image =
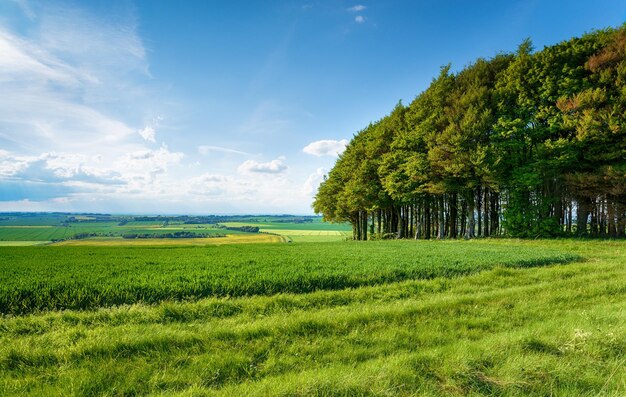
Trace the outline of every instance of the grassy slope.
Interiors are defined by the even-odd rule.
[[[398,282],[336,291],[235,298],[210,298],[191,303],[164,302],[155,306],[134,305],[88,312],[56,312],[0,319],[0,394],[64,395],[123,394],[190,395],[608,395],[626,395],[626,251],[624,243],[578,242],[525,242],[495,241],[483,243],[497,249],[511,244],[512,251],[558,249],[581,255],[588,259],[579,263],[529,268],[498,267],[463,277]]]

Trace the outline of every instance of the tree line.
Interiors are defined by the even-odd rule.
[[[446,65],[432,83],[407,106],[400,102],[390,113],[357,133],[319,187],[312,207],[328,221],[352,223],[354,239],[387,238],[467,238],[505,235],[515,237],[551,237],[572,235],[602,237],[626,237],[626,30],[625,26],[593,32],[534,52],[530,40],[523,41],[515,53],[503,53],[489,59],[478,59],[455,74]]]

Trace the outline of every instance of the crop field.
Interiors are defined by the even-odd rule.
[[[171,226],[167,227],[153,226],[119,226],[115,223],[104,223],[98,223],[74,224],[70,226],[0,226],[0,241],[48,241],[66,239],[70,239],[77,234],[86,233],[91,233],[115,236],[121,236],[125,234],[144,234],[157,235],[170,233],[174,231],[186,231],[194,233],[221,235],[225,234],[225,230],[212,227],[181,227]],[[229,230],[227,234],[239,234],[243,232]]]
[[[260,231],[279,235],[284,237],[293,242],[325,242],[342,241],[352,236],[352,230],[350,225],[344,224],[336,224],[317,221],[304,223],[286,222],[274,222],[269,221],[265,222],[226,222],[221,224],[230,227],[253,226],[259,227]]]
[[[5,259],[0,268],[0,314],[23,314],[38,310],[61,309],[87,309],[119,304],[154,303],[167,299],[181,300],[201,297],[222,296],[268,295],[285,292],[304,293],[324,289],[339,289],[414,279],[428,279],[440,276],[450,277],[472,273],[499,265],[515,267],[528,267],[572,261],[578,257],[553,250],[532,250],[519,247],[515,252],[503,246],[493,246],[478,242],[464,243],[450,243],[398,241],[367,244],[325,244],[279,245],[170,248],[112,247],[0,247],[0,255]],[[105,245],[120,245],[115,242],[100,240]]]
[[[623,396],[626,390],[626,248],[624,242],[482,240],[478,241],[423,242],[403,241],[276,244],[191,247],[0,247],[0,298],[4,315],[0,320],[0,395],[256,395],[271,396],[320,395],[442,396],[489,395]]]
[[[109,238],[107,245],[117,241],[124,245],[131,244],[116,238],[129,234],[136,234],[154,236],[182,232],[199,235],[253,235],[247,231],[227,229],[223,227],[257,226],[264,232],[282,236],[281,238],[251,237],[247,240],[254,242],[263,240],[268,242],[293,241],[339,241],[351,234],[350,227],[343,224],[330,224],[322,222],[320,218],[308,217],[306,222],[297,217],[292,218],[279,216],[253,217],[248,218],[238,216],[226,217],[238,220],[237,222],[211,223],[184,223],[185,217],[173,218],[146,217],[150,220],[132,220],[137,218],[128,216],[92,215],[50,214],[21,214],[10,216],[0,216],[0,243],[4,246],[18,246],[40,244],[28,242],[48,243],[54,241],[70,241],[79,236],[81,240],[97,240],[92,245],[102,244],[103,237]],[[171,244],[183,239],[160,239],[152,245]],[[199,243],[190,241],[184,244],[193,245]],[[146,245],[143,241],[133,245]],[[225,240],[221,243],[231,243]]]
[[[191,246],[223,245],[230,244],[246,244],[269,243],[277,243],[286,241],[282,236],[266,234],[252,234],[240,233],[238,234],[228,234],[224,237],[192,238],[179,239],[181,238],[135,239],[109,238],[95,238],[63,241],[53,244],[56,246],[106,246],[110,247],[115,246]]]
[[[322,222],[321,221],[301,223],[289,222],[273,222],[269,221],[267,222],[225,222],[220,224],[227,226],[236,227],[250,225],[248,226],[257,226],[262,230],[270,231],[275,230],[290,230],[313,231],[338,231],[351,232],[351,226],[348,224],[338,224]]]
[[[0,226],[51,226],[58,225],[60,221],[61,221],[67,218],[67,216],[62,216],[51,214],[21,214],[18,216],[0,215]]]

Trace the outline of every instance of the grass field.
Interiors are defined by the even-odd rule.
[[[488,240],[483,241],[425,242],[398,241],[312,244],[240,245],[209,247],[21,247],[1,248],[3,300],[18,290],[50,293],[52,300],[81,295],[79,284],[96,289],[117,283],[141,286],[145,298],[155,291],[173,291],[182,286],[210,284],[231,288],[229,296],[190,297],[187,301],[161,300],[86,311],[66,310],[0,317],[0,395],[252,395],[275,396],[320,395],[373,395],[620,396],[626,395],[626,246],[621,242],[537,241]]]
[[[166,222],[162,220],[134,221],[106,220],[95,220],[88,216],[50,215],[40,215],[26,216],[22,215],[0,219],[0,245],[5,246],[14,246],[33,245],[29,242],[39,241],[43,243],[62,240],[71,241],[76,235],[85,234],[97,234],[96,242],[86,244],[93,245],[102,245],[102,237],[120,237],[125,234],[136,234],[159,235],[180,231],[198,234],[221,235],[227,234],[232,235],[238,234],[247,235],[252,234],[236,230],[226,230],[218,227],[214,224],[186,224],[180,221]],[[273,217],[269,216],[262,218],[251,218],[249,222],[227,222],[220,225],[231,227],[252,226],[259,226],[263,232],[279,235],[283,238],[263,238],[253,237],[247,240],[254,242],[261,240],[270,241],[295,241],[300,242],[309,241],[313,242],[340,241],[351,235],[350,226],[324,223],[318,217],[308,222],[290,222],[288,218],[279,222],[280,217]],[[195,245],[199,242],[190,241],[186,243],[171,241],[179,239],[164,239],[151,245],[177,244]],[[131,244],[118,239],[110,239],[107,245],[117,241],[122,245]],[[132,245],[145,245],[150,243],[138,242]],[[231,242],[224,239],[223,243]]]
[[[115,223],[97,222],[99,223],[73,224],[69,226],[0,226],[0,241],[48,241],[64,239],[70,239],[77,234],[86,233],[109,234],[115,236],[120,236],[124,234],[165,234],[174,231],[184,230],[196,233],[211,234],[225,234],[224,230],[211,227],[169,227],[147,226],[119,226]],[[241,232],[233,231],[227,231],[231,234],[236,234]]]
[[[352,236],[352,230],[350,225],[346,224],[337,224],[321,222],[321,219],[313,222],[299,223],[273,222],[253,222],[249,223],[241,222],[226,222],[221,224],[230,227],[253,226],[259,227],[260,231],[280,235],[286,237],[289,241],[296,242],[325,242],[342,241]]]
[[[214,245],[237,244],[266,243],[276,243],[285,241],[283,237],[277,235],[263,234],[249,234],[242,233],[238,234],[229,234],[224,237],[190,238],[182,238],[134,239],[112,238],[95,238],[75,240],[70,240],[54,243],[55,246],[104,246],[108,247],[117,246],[173,246],[201,246]]]
[[[339,289],[419,278],[428,279],[440,276],[451,277],[472,273],[499,265],[518,267],[538,266],[553,263],[563,263],[574,260],[574,256],[550,249],[532,250],[520,247],[513,251],[504,246],[495,246],[479,242],[452,242],[448,243],[400,241],[365,244],[352,243],[243,245],[192,247],[123,247],[121,242],[95,239],[64,243],[75,244],[102,244],[106,247],[64,246],[0,248],[0,255],[5,259],[0,268],[0,313],[19,314],[48,309],[76,309],[142,302],[154,303],[167,299],[187,299],[214,296],[268,295],[287,292],[302,293],[323,289]],[[157,240],[128,240],[129,245],[144,244],[153,245]],[[278,236],[258,234],[250,236],[274,238]]]
[[[336,231],[351,232],[351,226],[348,224],[339,224],[322,222],[321,219],[313,222],[296,223],[290,222],[273,222],[269,221],[265,222],[225,222],[220,224],[227,226],[236,227],[249,225],[250,226],[258,226],[260,229],[268,231],[277,230],[295,230],[308,231],[306,230],[315,231]]]

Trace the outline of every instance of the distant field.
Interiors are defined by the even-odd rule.
[[[7,246],[24,246],[41,245],[51,243],[48,241],[0,241],[0,247]]]
[[[66,216],[61,217],[53,215],[37,214],[39,215],[32,215],[8,216],[0,217],[0,226],[13,226],[20,225],[24,226],[35,225],[48,225],[52,226],[57,225],[61,222],[60,221],[67,218]]]
[[[4,312],[32,314],[0,316],[0,396],[96,395],[235,396],[625,396],[626,385],[626,245],[622,242],[485,240],[479,241],[403,241],[272,244],[195,247],[0,247],[0,298]],[[54,309],[95,306],[95,310]],[[51,310],[31,313],[36,308]]]
[[[184,230],[196,233],[213,234],[225,234],[226,230],[204,227],[200,228],[196,227],[161,227],[157,225],[151,226],[127,226],[129,225],[120,226],[116,223],[100,222],[95,223],[75,223],[68,226],[0,226],[0,241],[48,241],[64,239],[69,239],[78,234],[85,233],[109,234],[113,236],[120,236],[124,234],[165,234],[175,231]],[[237,234],[242,232],[234,231],[228,231],[229,234]]]
[[[259,227],[260,231],[284,236],[293,242],[324,242],[341,241],[352,236],[352,230],[350,225],[346,224],[335,224],[316,221],[317,222],[299,223],[269,222],[254,222],[250,223],[242,222],[226,222],[220,224],[230,227],[253,226]]]
[[[295,223],[275,222],[225,222],[220,224],[227,226],[237,227],[244,226],[257,226],[268,231],[275,230],[300,230],[304,231],[308,230],[317,231],[352,231],[350,224],[337,224],[318,221],[318,222]]]
[[[159,235],[184,231],[188,233],[216,235],[234,234],[250,235],[250,233],[238,230],[226,230],[216,226],[217,220],[224,218],[238,220],[235,222],[219,222],[220,225],[229,227],[258,226],[261,231],[282,236],[282,238],[266,239],[266,241],[307,242],[341,241],[352,232],[349,225],[324,223],[317,217],[266,216],[198,217],[194,218],[184,217],[147,217],[69,214],[56,213],[54,214],[5,214],[0,217],[0,240],[3,246],[17,246],[28,245],[35,241],[46,242],[63,240],[68,241],[78,236],[82,239],[92,239],[101,240],[105,237],[109,239],[108,245],[117,242],[124,245],[131,244],[116,238],[126,234]],[[177,242],[169,239],[162,239],[153,245],[165,245]],[[254,237],[248,241],[258,241],[265,238]],[[216,223],[201,223],[215,218]],[[187,241],[188,245],[198,244],[197,241]],[[138,242],[134,245],[146,245],[146,242]],[[90,245],[104,244],[100,241]],[[80,245],[84,243],[71,243]]]
[[[227,235],[223,237],[195,238],[153,238],[134,239],[112,238],[95,238],[76,240],[68,240],[52,244],[55,246],[196,246],[213,245],[236,244],[263,243],[271,243],[284,242],[284,239],[280,236],[265,234],[241,234]]]

